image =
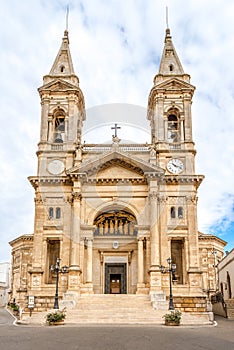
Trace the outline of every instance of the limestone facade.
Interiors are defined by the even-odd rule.
[[[167,258],[171,257],[176,266],[173,289],[176,305],[184,311],[206,311],[206,301],[209,289],[213,287],[214,271],[210,266],[211,252],[214,245],[221,259],[225,242],[214,236],[199,234],[197,226],[197,190],[205,176],[195,173],[195,151],[192,133],[192,99],[195,88],[190,82],[190,76],[185,74],[172,42],[170,31],[167,28],[161,63],[148,99],[148,117],[151,133],[151,144],[138,144],[134,139],[132,144],[123,144],[115,132],[111,144],[101,144],[95,145],[82,143],[82,128],[86,118],[84,97],[79,85],[79,80],[74,71],[69,46],[68,32],[65,31],[61,47],[49,74],[44,77],[43,84],[38,90],[41,98],[41,130],[37,153],[38,161],[37,175],[28,177],[35,191],[35,222],[33,234],[22,236],[10,242],[12,249],[12,283],[11,296],[26,309],[29,296],[35,296],[35,310],[41,310],[52,307],[55,290],[55,276],[49,268],[60,258],[60,266],[68,266],[68,272],[59,275],[59,299],[70,293],[77,296],[90,293],[103,294],[119,293],[130,294],[148,294],[154,301],[163,294],[169,296],[169,275],[161,273],[160,265],[167,266]]]

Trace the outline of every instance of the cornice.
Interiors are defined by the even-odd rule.
[[[59,184],[72,185],[71,179],[67,176],[54,177],[44,176],[39,176],[41,177],[35,176],[31,176],[27,178],[35,190],[40,185],[57,185]]]
[[[214,235],[210,234],[199,233],[198,238],[200,240],[209,241],[214,240],[212,241],[217,241],[224,246],[226,246],[227,242],[218,237]]]
[[[12,246],[16,244],[17,243],[22,242],[20,241],[26,242],[24,241],[32,242],[33,240],[33,235],[31,234],[27,234],[29,235],[23,235],[9,242],[10,245]]]
[[[161,180],[162,182],[170,185],[177,184],[192,184],[196,186],[196,188],[198,188],[203,180],[204,179],[204,175],[165,175]]]

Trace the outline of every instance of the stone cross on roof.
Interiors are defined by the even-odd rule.
[[[113,137],[117,137],[117,129],[121,129],[121,127],[118,127],[117,124],[113,124],[116,126],[110,128],[115,130],[115,135],[114,133]]]

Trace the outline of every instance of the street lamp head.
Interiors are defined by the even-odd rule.
[[[165,273],[166,271],[166,270],[165,266],[161,265],[162,266],[159,266],[161,273]]]
[[[175,272],[176,270],[176,264],[174,262],[172,265],[172,272]]]
[[[68,271],[68,266],[64,265],[63,267],[62,265],[61,272],[63,273],[67,273]]]
[[[172,262],[172,258],[170,256],[167,260],[168,264],[170,265]]]

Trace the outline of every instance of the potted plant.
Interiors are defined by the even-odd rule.
[[[57,310],[53,312],[51,312],[46,315],[46,322],[50,325],[60,325],[64,324],[64,320],[66,316],[65,309],[61,310]]]
[[[163,317],[165,320],[165,325],[170,326],[178,326],[180,325],[181,317],[182,314],[181,313],[179,310],[172,310],[171,312],[164,315]]]
[[[12,310],[14,316],[18,316],[19,314],[19,306],[14,302],[8,304]]]

